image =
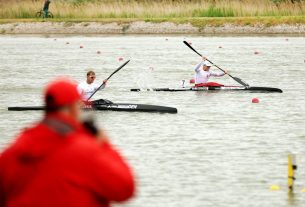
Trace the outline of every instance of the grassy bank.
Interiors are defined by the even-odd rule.
[[[173,19],[171,18],[181,19],[207,17],[248,17],[278,17],[283,16],[287,17],[298,16],[305,17],[305,0],[296,1],[293,3],[290,1],[252,0],[153,0],[67,0],[53,0],[50,6],[50,10],[58,20],[75,19],[123,19],[127,18],[132,19]],[[35,13],[41,9],[43,5],[43,0],[25,0],[21,1],[13,0],[0,0],[0,19],[22,19],[35,18]]]

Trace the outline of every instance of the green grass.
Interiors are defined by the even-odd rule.
[[[57,22],[68,22],[64,24],[68,27],[70,23],[87,22],[99,22],[103,23],[116,22],[120,24],[136,21],[142,21],[158,23],[159,22],[172,22],[178,24],[189,23],[200,28],[206,25],[217,26],[223,25],[228,23],[238,25],[255,25],[260,24],[268,26],[279,24],[305,24],[305,0],[301,0],[295,4],[290,1],[255,0],[98,0],[59,0],[53,1],[50,5],[50,10],[54,15],[55,19],[45,19],[35,18],[36,12],[41,9],[43,1],[23,0],[0,0],[0,23],[19,22],[40,22],[44,21]]]
[[[233,17],[235,16],[234,12],[232,8],[218,8],[214,6],[209,6],[209,8],[207,9],[195,9],[192,14],[192,17]]]

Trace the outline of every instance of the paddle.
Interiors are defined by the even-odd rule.
[[[104,80],[104,81],[94,92],[87,100],[88,102],[89,100],[100,88],[104,86],[107,81],[116,73],[120,70],[126,65],[128,64],[130,60],[127,61],[114,71],[109,77]]]
[[[249,85],[241,80],[240,78],[231,76],[231,75],[227,73],[227,75],[228,75],[232,78],[237,82],[242,85],[246,87],[249,87]],[[182,42],[186,45],[192,50],[200,56],[202,57],[202,55],[193,48],[188,42],[184,41]],[[208,61],[213,65],[225,73],[225,71],[216,65],[211,61],[207,59],[206,60]]]

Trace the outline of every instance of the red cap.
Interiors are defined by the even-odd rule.
[[[81,96],[78,91],[77,89],[77,85],[72,80],[66,79],[58,79],[54,81],[53,81],[46,87],[45,92],[45,102],[47,110],[55,110],[59,108],[60,107],[72,104],[80,100],[81,100]]]

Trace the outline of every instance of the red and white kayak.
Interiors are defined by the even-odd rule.
[[[138,88],[130,89],[130,91],[138,92],[141,91],[165,91],[169,92],[190,91],[241,91],[260,92],[276,92],[280,93],[284,92],[282,90],[278,88],[268,87],[258,87],[250,86],[247,84],[242,85],[244,86],[228,86],[218,83],[214,82],[210,82],[198,84],[195,84],[194,78],[189,81],[192,85],[185,87],[185,82],[186,81],[182,80],[182,87],[180,88],[154,88],[142,89]]]
[[[239,91],[258,92],[266,93],[275,92],[281,93],[283,92],[282,90],[278,88],[266,87],[253,87],[247,86],[249,87],[241,86],[205,86],[201,87],[196,87],[168,88],[154,88],[146,89],[134,88],[129,90],[134,92],[147,91],[156,91],[173,92],[192,91]]]

